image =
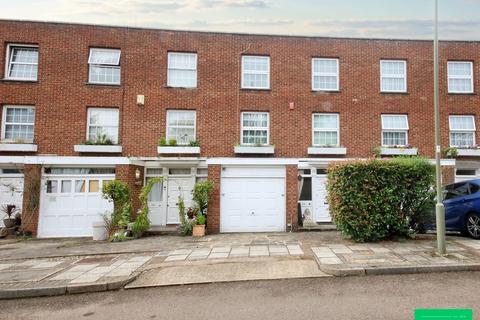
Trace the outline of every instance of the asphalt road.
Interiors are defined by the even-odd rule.
[[[0,301],[0,319],[89,319],[106,319],[110,320],[131,319],[259,319],[264,320],[277,319],[336,319],[413,319],[413,309],[418,308],[474,308],[474,318],[480,317],[480,272],[449,273],[410,275],[333,278],[247,282],[168,287],[54,297],[4,301]]]

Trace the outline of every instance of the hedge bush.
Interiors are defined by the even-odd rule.
[[[413,227],[422,222],[430,214],[433,203],[433,193],[435,168],[428,160],[421,158],[396,158],[389,160],[363,160],[332,164],[328,170],[328,201],[332,217],[338,228],[344,235],[361,242],[368,241],[376,241],[397,236],[407,236],[414,232]]]

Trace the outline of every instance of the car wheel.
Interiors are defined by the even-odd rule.
[[[467,215],[465,223],[466,230],[465,230],[467,234],[471,237],[476,239],[480,239],[480,215],[473,213],[471,213]]]

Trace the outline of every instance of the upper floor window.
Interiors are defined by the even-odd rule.
[[[33,106],[32,106],[3,106],[2,131],[2,140],[6,141],[17,142],[33,142],[34,138],[35,109]]]
[[[475,146],[475,132],[476,130],[474,116],[469,116],[453,115],[449,117],[450,139],[450,146],[461,147]]]
[[[109,139],[114,144],[118,143],[119,112],[119,110],[115,108],[88,108],[87,131],[87,140],[92,141],[104,140]]]
[[[196,112],[187,110],[167,110],[167,132],[166,137],[167,141],[174,138],[179,145],[188,145],[192,141],[196,140]]]
[[[188,53],[168,52],[168,66],[167,85],[172,87],[176,87],[193,88],[197,87],[197,54],[193,53]]]
[[[25,45],[9,44],[7,48],[6,71],[5,78],[10,80],[37,81],[38,65],[38,46],[29,45]]]
[[[339,146],[339,114],[313,114],[313,146]]]
[[[120,59],[121,51],[116,49],[91,48],[89,57],[88,61],[89,67],[89,83],[100,84],[118,85],[120,84],[121,74]]]
[[[381,92],[407,92],[407,80],[406,61],[400,60],[380,60],[381,72]]]
[[[334,91],[339,90],[339,59],[316,58],[312,58],[312,90],[317,91]]]
[[[404,146],[408,145],[408,130],[409,128],[407,115],[381,115],[382,125],[382,146]]]
[[[270,57],[266,56],[242,56],[242,88],[249,89],[270,89]]]
[[[269,112],[241,112],[241,145],[269,145]]]
[[[448,81],[448,93],[473,93],[473,64],[474,63],[470,62],[451,61],[447,63]]]

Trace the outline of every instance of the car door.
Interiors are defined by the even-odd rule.
[[[444,202],[445,210],[445,222],[447,230],[458,230],[458,222],[461,217],[468,211],[471,205],[470,192],[470,182],[461,182],[446,187],[446,194]]]

